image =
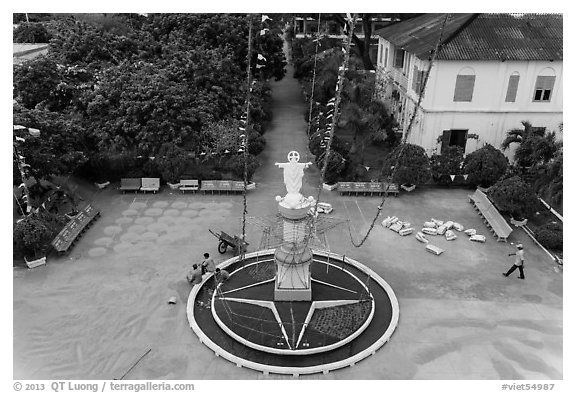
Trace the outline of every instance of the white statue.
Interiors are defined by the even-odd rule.
[[[304,199],[300,192],[302,185],[302,179],[304,175],[304,169],[309,167],[312,163],[311,162],[305,163],[299,163],[300,156],[298,152],[294,151],[290,151],[287,157],[289,162],[283,163],[274,163],[280,168],[284,168],[284,181],[287,191],[286,197],[279,199],[285,202],[289,207],[294,208],[298,206]]]

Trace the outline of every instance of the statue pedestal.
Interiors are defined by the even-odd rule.
[[[312,297],[310,267],[312,260],[312,252],[305,242],[307,219],[307,213],[310,207],[311,203],[307,201],[296,208],[289,208],[285,206],[280,202],[279,207],[279,211],[284,219],[283,228],[283,243],[275,252],[276,271],[274,301],[311,301]]]

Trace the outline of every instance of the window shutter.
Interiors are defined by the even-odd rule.
[[[471,102],[472,100],[473,93],[475,81],[475,75],[457,75],[455,90],[454,95],[454,102]]]
[[[554,85],[555,80],[555,76],[538,76],[537,78],[536,85],[536,89],[548,90],[552,90]]]
[[[418,87],[419,85],[419,71],[416,65],[414,68],[412,80],[412,88],[417,94],[419,91]]]
[[[404,63],[404,51],[401,49],[396,49],[395,54],[394,63],[394,67],[398,68],[402,68]]]
[[[506,95],[505,102],[515,102],[518,87],[519,83],[519,75],[511,75],[509,78],[508,90]]]
[[[387,67],[388,57],[388,48],[385,48],[384,63],[384,67]]]
[[[534,95],[534,101],[550,101],[553,88],[555,81],[555,76],[538,76],[536,82],[535,90]]]
[[[450,144],[451,130],[444,130],[442,135],[441,148],[441,154],[445,152],[445,151],[449,145]]]
[[[422,90],[426,71],[419,71],[418,82],[418,92],[419,94],[421,89]]]

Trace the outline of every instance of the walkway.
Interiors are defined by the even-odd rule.
[[[293,78],[293,66],[288,65],[285,77],[277,82],[271,81],[272,95],[272,109],[273,117],[268,129],[264,135],[266,142],[266,148],[259,158],[261,165],[256,172],[253,180],[257,183],[258,187],[266,191],[267,198],[272,198],[284,189],[282,171],[273,164],[277,162],[286,162],[288,151],[295,150],[300,153],[300,162],[314,161],[314,156],[309,152],[307,139],[306,106],[299,81]],[[306,196],[311,195],[315,196],[321,173],[315,165],[311,165],[305,172],[301,194]]]

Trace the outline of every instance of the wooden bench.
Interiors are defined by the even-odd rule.
[[[485,194],[481,191],[478,188],[473,195],[469,195],[469,200],[477,211],[483,218],[484,223],[487,225],[491,232],[497,239],[497,241],[506,241],[512,230],[506,221]]]
[[[351,192],[352,188],[352,182],[339,182],[338,185],[338,191],[341,195],[348,194],[348,196]]]
[[[233,181],[232,183],[232,187],[231,191],[234,192],[238,192],[243,193],[244,189],[244,182],[242,181]]]
[[[200,190],[206,193],[209,191],[213,194],[216,188],[215,184],[213,180],[202,180],[200,188]]]
[[[67,252],[75,243],[100,215],[100,212],[91,205],[88,205],[70,220],[60,232],[53,240],[51,244],[57,253],[61,255]]]
[[[338,190],[342,196],[345,194],[350,195],[353,193],[356,195],[360,194],[365,195],[383,195],[383,194],[387,196],[392,195],[397,196],[399,192],[398,184],[394,183],[372,182],[338,182]]]
[[[199,187],[199,181],[196,179],[192,180],[180,180],[180,185],[179,189],[184,193],[186,191],[190,191],[194,192],[198,191]]]
[[[122,178],[121,181],[121,185],[120,190],[124,193],[127,191],[135,191],[135,192],[139,191],[142,185],[142,182],[140,178]]]
[[[383,188],[386,195],[386,196],[393,195],[397,197],[399,193],[399,187],[397,183],[382,183]]]
[[[222,193],[237,192],[243,192],[244,188],[244,181],[216,180],[202,180],[200,186],[200,190],[205,193],[210,192],[214,195],[214,192]],[[247,184],[246,189],[249,190],[255,189],[255,183],[251,182]]]
[[[144,192],[151,191],[155,194],[160,188],[160,179],[158,178],[142,178],[141,181],[142,185],[141,186],[140,191]]]
[[[216,192],[217,191],[221,193],[223,192],[227,193],[232,191],[232,181],[225,180],[221,180],[219,181],[215,181],[216,188]]]

